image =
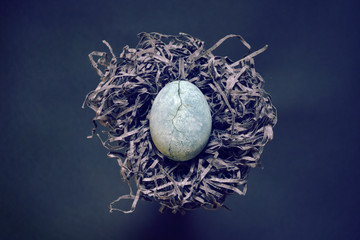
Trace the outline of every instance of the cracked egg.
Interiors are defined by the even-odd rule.
[[[150,114],[150,129],[151,137],[155,145],[160,152],[169,158],[176,161],[186,161],[191,159],[198,155],[203,150],[207,143],[211,132],[211,128],[212,120],[209,106],[205,97],[197,86],[187,81],[174,81],[164,86],[156,97],[153,103]]]

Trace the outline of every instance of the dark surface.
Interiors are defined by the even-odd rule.
[[[360,223],[359,152],[360,141],[358,96],[360,92],[359,55],[360,30],[357,1],[162,1],[119,1],[2,1],[0,9],[1,44],[0,93],[1,104],[0,209],[1,216],[0,239],[244,239],[360,239],[358,227]],[[143,31],[170,34],[186,32],[205,41],[207,49],[222,37],[230,33],[241,34],[256,50],[269,43],[269,50],[255,58],[256,68],[266,81],[265,89],[270,92],[278,112],[278,123],[275,129],[275,138],[265,149],[262,158],[264,169],[254,169],[250,174],[247,196],[232,195],[226,202],[232,211],[222,209],[215,211],[195,210],[184,216],[158,213],[158,204],[140,201],[134,214],[108,213],[108,204],[122,194],[127,193],[127,185],[121,181],[117,162],[106,157],[106,151],[97,139],[86,140],[91,131],[93,113],[90,109],[82,110],[81,105],[86,94],[97,86],[99,78],[91,66],[87,54],[94,50],[105,51],[106,47],[100,41],[106,39],[118,55],[126,44],[134,48],[138,40],[136,34]],[[226,55],[238,60],[246,51],[239,42],[232,38],[214,52],[218,55]],[[122,206],[128,209],[129,201]]]

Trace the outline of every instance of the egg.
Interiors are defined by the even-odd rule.
[[[154,100],[151,108],[149,120],[150,130],[151,137],[157,149],[168,158],[177,161],[186,161],[194,158],[202,151],[207,144],[211,133],[212,120],[210,108],[204,95],[198,87],[187,81],[182,80],[170,82],[163,87]]]

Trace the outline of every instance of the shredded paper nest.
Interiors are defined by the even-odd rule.
[[[271,97],[263,90],[264,79],[255,71],[253,57],[266,50],[267,46],[251,54],[249,45],[240,35],[227,35],[209,49],[204,49],[204,42],[187,34],[181,33],[177,36],[154,33],[139,33],[140,40],[136,48],[125,47],[118,58],[108,43],[104,41],[112,55],[109,62],[106,52],[92,52],[89,56],[92,64],[101,78],[99,85],[87,95],[84,103],[95,111],[93,135],[96,131],[97,123],[101,123],[106,130],[97,135],[109,151],[108,156],[117,160],[124,180],[128,182],[131,193],[121,196],[110,204],[110,212],[116,210],[126,213],[133,212],[139,199],[159,201],[161,211],[168,208],[175,212],[183,213],[187,210],[202,207],[209,209],[223,207],[226,196],[235,192],[241,195],[245,194],[249,169],[260,165],[259,159],[265,145],[273,136],[273,128],[277,121],[275,108],[271,102]],[[207,145],[201,153],[193,159],[185,162],[177,162],[169,159],[157,150],[151,138],[149,128],[149,114],[153,101],[161,89],[168,83],[177,80],[186,80],[196,85],[205,96],[210,106],[212,117],[212,131]],[[225,57],[214,56],[212,52],[227,39],[236,37],[249,49],[249,53],[237,62]],[[131,210],[122,210],[115,206],[121,199],[133,199]],[[137,190],[133,191],[130,182],[133,178]],[[98,58],[95,62],[94,57]]]

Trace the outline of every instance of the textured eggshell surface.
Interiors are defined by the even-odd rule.
[[[153,103],[150,114],[150,131],[153,142],[159,151],[169,158],[176,161],[185,161],[193,158],[200,153],[207,144],[211,131],[212,120],[209,106],[204,96],[198,87],[187,81],[174,81],[164,86],[156,97]]]

